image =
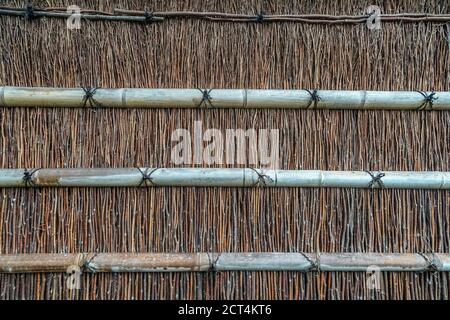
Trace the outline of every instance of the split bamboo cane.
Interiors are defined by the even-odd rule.
[[[145,187],[312,187],[384,188],[405,189],[450,189],[450,172],[408,172],[390,171],[386,172],[352,171],[291,170],[268,170],[249,168],[118,168],[114,169],[96,168],[78,168],[76,169],[0,169],[0,187],[136,187],[140,186]]]
[[[170,11],[166,12],[156,12],[129,10],[116,8],[113,13],[96,10],[80,10],[80,18],[88,20],[102,20],[136,22],[157,22],[166,19],[203,19],[208,21],[225,22],[252,23],[273,22],[287,22],[311,24],[323,24],[330,25],[367,23],[368,19],[375,17],[383,22],[408,22],[415,23],[419,22],[436,23],[444,23],[450,21],[450,15],[446,14],[412,13],[387,14],[343,15],[309,14],[266,14],[262,13],[254,14],[237,14],[221,12]],[[30,5],[26,7],[0,7],[0,15],[5,15],[19,17],[24,17],[30,19],[43,18],[58,18],[67,19],[71,14],[67,12],[67,8],[59,7],[54,7],[40,8]]]
[[[142,16],[120,15],[102,14],[98,14],[80,13],[79,17],[86,20],[99,21],[101,20],[110,21],[138,22],[143,23],[148,21],[147,17]],[[33,12],[33,17],[38,18],[44,17],[46,18],[67,19],[75,15],[72,13],[68,13],[67,10],[64,12],[59,12],[34,9]],[[19,17],[25,17],[26,11],[24,8],[4,8],[0,8],[0,15],[14,16]],[[163,21],[165,19],[162,17],[152,17],[151,22]]]
[[[82,253],[78,254],[34,254],[0,255],[0,273],[36,273],[49,272],[62,273],[74,270],[74,267],[79,268],[81,272],[104,273],[137,272],[194,272],[237,271],[298,271],[305,272],[314,271],[361,272],[372,270],[391,272],[421,272],[425,271],[442,272],[450,271],[450,254],[444,253],[414,254],[367,253],[211,253]]]
[[[0,107],[52,107],[75,108],[86,107],[133,108],[254,108],[322,109],[393,110],[450,110],[450,92],[394,91],[344,91],[322,90],[267,90],[245,89],[144,89],[130,88],[114,89],[52,88],[23,87],[0,87]]]

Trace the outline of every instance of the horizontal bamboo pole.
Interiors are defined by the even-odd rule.
[[[98,14],[80,13],[79,17],[86,20],[99,21],[103,20],[108,21],[138,22],[143,23],[148,21],[145,17],[141,16],[121,15],[102,14]],[[67,10],[64,12],[56,12],[52,11],[40,10],[35,9],[33,12],[33,16],[37,18],[45,17],[48,18],[67,19],[74,16],[74,13],[68,13]],[[26,10],[22,8],[0,8],[0,15],[14,16],[19,17],[24,17],[26,13]],[[162,17],[153,17],[152,22],[162,21],[165,19]]]
[[[100,168],[82,168],[70,169],[0,169],[0,187],[135,187],[139,186],[154,187],[290,187],[333,187],[366,188],[424,189],[450,189],[450,172],[401,172],[397,171],[379,172],[351,171],[292,170],[271,170],[247,168]]]
[[[296,22],[310,24],[355,24],[366,23],[372,16],[371,14],[359,15],[337,15],[313,14],[240,14],[217,12],[203,12],[181,11],[167,11],[165,12],[153,12],[153,16],[168,18],[190,18],[203,19],[215,21],[244,22]],[[450,21],[450,15],[446,14],[410,13],[402,13],[400,14],[379,14],[375,16],[383,22],[446,22]],[[146,11],[120,9],[117,8],[113,11],[117,14],[136,16],[142,16]]]
[[[78,267],[82,272],[103,273],[138,272],[194,272],[237,271],[339,271],[362,272],[373,270],[395,272],[410,271],[408,272],[437,271],[446,272],[450,271],[450,254],[444,253],[413,254],[357,253],[233,253],[95,253],[82,253],[78,254],[34,254],[0,255],[0,273],[35,273],[48,272],[63,273]]]
[[[356,15],[337,15],[315,14],[240,14],[220,12],[173,11],[157,12],[130,10],[117,8],[111,13],[97,10],[81,9],[81,18],[89,20],[100,20],[121,21],[136,22],[149,21],[144,15],[150,15],[150,21],[161,21],[164,19],[202,19],[210,21],[248,23],[275,22],[292,22],[310,24],[325,24],[329,25],[338,24],[356,24],[367,23],[368,19],[372,19],[372,14]],[[24,8],[18,7],[8,7],[2,6],[0,9],[0,15],[6,15],[20,17],[25,17],[27,12],[31,12],[34,18],[46,17],[49,18],[68,18],[67,8],[61,7],[53,7],[41,8],[30,6]],[[450,15],[446,14],[410,13],[402,13],[398,14],[379,14],[375,16],[383,22],[415,22],[444,23],[450,21]]]
[[[83,88],[50,88],[28,87],[0,87],[0,107],[58,107],[69,108],[92,107],[125,108],[267,108],[316,109],[405,110],[450,110],[450,92],[383,91],[345,91],[323,90],[273,90],[251,89],[210,89],[206,90],[194,89],[143,89],[131,88],[90,90],[88,95]]]

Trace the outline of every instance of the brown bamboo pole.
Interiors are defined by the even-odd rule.
[[[128,88],[114,89],[50,88],[28,87],[0,87],[0,107],[53,107],[76,108],[88,107],[99,108],[220,108],[277,108],[300,109],[328,109],[385,110],[450,110],[450,92],[394,91],[304,90],[279,90],[245,89],[170,89],[163,88],[155,89],[146,89]]]
[[[422,272],[426,271],[441,272],[450,271],[450,254],[444,253],[415,254],[411,253],[288,253],[80,253],[78,254],[30,254],[0,255],[0,273],[38,273],[47,272],[62,273],[77,267],[84,272],[100,273],[145,272],[197,272],[220,271],[328,271],[363,272],[376,267],[379,271],[392,272]]]
[[[136,22],[148,22],[147,18],[143,16],[133,16],[127,15],[127,16],[104,14],[98,14],[80,13],[79,16],[82,19],[96,21],[104,20],[105,21],[113,21]],[[41,10],[34,10],[33,13],[34,17],[39,18],[44,17],[48,18],[67,19],[73,16],[73,13],[51,11]],[[24,17],[26,11],[21,8],[8,9],[2,8],[0,11],[0,15],[14,16],[19,17]],[[153,22],[163,21],[165,19],[162,17],[154,17],[150,20]]]
[[[272,22],[296,22],[326,24],[357,24],[366,22],[370,15],[337,15],[315,14],[263,14],[263,21]],[[167,11],[165,12],[152,12],[154,16],[169,18],[194,18],[207,19],[219,21],[248,22],[261,22],[259,15],[251,14],[237,14],[217,12],[201,12],[179,11]],[[450,15],[446,14],[405,13],[399,14],[379,14],[380,21],[389,22],[445,22],[450,21]],[[120,14],[136,16],[142,16],[146,11],[136,10],[119,9],[115,8],[114,12]]]
[[[68,7],[33,7],[34,12],[35,11],[52,11],[67,12]],[[80,9],[81,13],[88,13],[100,15],[115,15],[112,13],[108,12],[99,10],[87,9]],[[25,6],[24,8],[18,7],[14,7],[0,6],[0,9],[9,10],[13,10],[25,12],[27,9]]]
[[[154,12],[135,10],[115,9],[114,13],[110,13],[97,10],[81,10],[81,17],[88,20],[103,20],[118,21],[139,22],[160,21],[171,18],[202,19],[213,21],[222,21],[246,23],[257,22],[292,22],[312,24],[357,24],[364,23],[372,16],[368,14],[362,15],[337,15],[315,14],[241,14],[218,12],[169,11],[161,12]],[[422,22],[441,23],[450,22],[450,14],[402,13],[398,14],[381,14],[377,17],[384,22]],[[65,19],[71,16],[63,8],[57,7],[41,8],[33,7],[33,17],[63,18]],[[0,15],[7,15],[24,17],[28,8],[12,7],[3,7],[0,7]]]

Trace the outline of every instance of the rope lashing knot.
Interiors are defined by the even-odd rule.
[[[202,99],[197,107],[198,108],[199,108],[204,104],[207,109],[214,108],[212,104],[212,99],[211,95],[210,95],[213,89],[203,89],[197,88],[202,94]]]
[[[142,171],[142,169],[138,167],[137,168],[142,176],[142,180],[139,185],[139,187],[146,186],[148,186],[147,182],[149,182],[151,186],[156,186],[156,185],[153,181],[154,178],[152,176],[153,173],[159,169],[160,168],[154,168],[152,171],[148,172],[150,170],[147,167],[145,171]]]
[[[419,254],[425,261],[427,265],[427,271],[430,272],[434,273],[434,274],[439,272],[439,264],[438,266],[439,261],[436,261],[436,256],[433,252],[432,255],[432,260],[427,254],[421,253],[419,253]]]
[[[87,271],[92,272],[90,273],[95,273],[96,271],[96,270],[91,264],[94,259],[98,256],[98,253],[95,253],[89,260],[85,259],[84,259],[82,267],[82,271],[83,273]]]
[[[37,19],[38,17],[35,13],[34,7],[32,3],[30,2],[26,4],[24,16],[26,20],[31,21]]]
[[[379,172],[379,173],[375,175],[373,172],[369,171],[364,171],[369,174],[372,180],[371,181],[368,186],[368,188],[372,188],[372,189],[376,187],[377,184],[379,188],[385,189],[385,186],[382,180],[381,180],[384,176],[385,178],[385,173]]]
[[[41,169],[37,169],[30,171],[27,169],[25,169],[24,172],[23,177],[22,179],[26,187],[37,187],[37,185],[33,180],[33,175]]]
[[[257,14],[255,20],[255,22],[259,23],[263,23],[265,20],[265,13],[263,12],[261,12]]]
[[[207,253],[208,259],[209,267],[207,272],[213,276],[216,276],[218,272],[217,267],[217,263],[221,255],[221,253],[219,253],[215,260],[213,260],[209,252]]]
[[[207,272],[205,273],[206,277],[209,277],[212,282],[213,287],[215,287],[216,281],[216,277],[218,276],[219,272],[217,269],[217,263],[220,257],[221,253],[220,252],[215,260],[214,261],[209,252],[207,252],[208,262],[209,266]],[[206,296],[206,292],[204,287],[203,290],[203,295]]]
[[[269,182],[273,183],[274,181],[270,176],[263,173],[262,170],[260,173],[257,169],[253,168],[249,168],[252,170],[256,173],[258,177],[256,183],[252,186],[254,187],[258,187],[267,186],[266,178]]]
[[[424,100],[422,104],[419,106],[417,110],[433,110],[434,102],[434,101],[438,100],[438,97],[434,96],[437,94],[434,91],[429,94],[425,93],[427,92],[420,91],[416,91],[419,93],[423,96]]]
[[[147,23],[152,23],[154,20],[154,13],[153,11],[149,11],[146,9],[144,13],[144,23],[149,24]]]
[[[95,88],[89,87],[82,87],[82,88],[84,92],[84,96],[82,102],[83,108],[87,107],[88,102],[89,103],[89,107],[92,108],[96,108],[103,107],[94,97],[100,87],[93,87]]]
[[[313,109],[317,109],[317,105],[320,100],[321,102],[321,98],[318,94],[318,90],[316,89],[312,90],[305,89],[305,91],[309,93],[311,99],[310,100],[306,109],[309,109],[312,105],[313,107]]]
[[[307,261],[310,265],[310,266],[307,271],[308,272],[319,272],[321,271],[320,266],[320,253],[317,253],[315,259],[311,259],[308,255],[302,252],[299,253],[307,260]]]

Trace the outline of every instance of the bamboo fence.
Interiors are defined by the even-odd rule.
[[[410,172],[332,171],[310,170],[269,170],[250,168],[116,168],[112,169],[98,168],[85,168],[67,169],[0,169],[0,187],[137,187],[141,186],[180,187],[296,187],[379,188],[420,189],[450,189],[450,172]]]
[[[369,110],[450,110],[450,92],[396,91],[371,91],[301,90],[263,90],[241,89],[114,89],[88,88],[40,88],[0,87],[0,107],[62,107],[71,108],[82,107],[139,108],[279,108],[302,109],[346,109]]]
[[[306,272],[313,271],[336,272],[362,272],[372,270],[384,272],[450,272],[450,254],[404,254],[370,253],[253,253],[193,253],[189,254],[177,253],[91,253],[69,254],[36,254],[14,255],[0,255],[0,273],[65,273],[73,267],[79,267],[80,271],[96,273],[151,272],[208,272],[231,271],[299,271]]]
[[[450,92],[449,28],[444,22],[382,23],[381,30],[369,30],[363,23],[333,26],[313,23],[212,23],[204,19],[165,18],[161,23],[88,22],[82,19],[82,29],[68,31],[64,19],[41,19],[32,21],[1,15],[0,20],[0,86],[20,87],[69,88],[97,84],[104,88],[241,88],[272,89],[322,88],[341,90]],[[210,252],[211,257],[217,252],[305,252],[316,262],[314,253],[369,252],[423,252],[433,262],[432,252],[446,255],[450,250],[450,190],[381,190],[342,188],[75,188],[0,188],[0,255],[73,253],[114,252]],[[171,133],[178,128],[191,129],[195,121],[202,121],[204,128],[215,128],[223,132],[230,128],[280,128],[281,167],[285,169],[365,170],[448,172],[450,168],[450,112],[333,111],[320,109],[315,112],[305,112],[301,109],[213,109],[204,113],[203,93],[195,92],[200,108],[154,110],[92,107],[84,110],[81,103],[73,108],[0,108],[0,168],[132,168],[143,165],[155,168],[170,168]],[[416,299],[448,300],[450,296],[450,272],[385,272],[380,275],[380,290],[375,293],[367,289],[366,272],[222,271],[213,278],[211,272],[87,273],[81,279],[81,290],[67,290],[65,273],[0,274],[0,299]],[[146,7],[157,12],[210,12],[251,13],[255,21],[258,12],[293,14],[361,15],[368,1],[239,1],[170,1],[87,0],[82,2],[82,13],[95,15],[100,10],[111,14],[116,7],[139,11]],[[431,0],[424,4],[414,0],[379,2],[383,13],[419,12],[423,15],[449,14],[449,3]],[[49,0],[40,3],[64,9],[75,1]],[[2,5],[20,8],[24,1],[7,0]],[[77,89],[80,103],[86,92]],[[416,92],[417,102],[426,100]],[[425,267],[425,259],[415,261]],[[435,107],[442,98],[433,101]]]

